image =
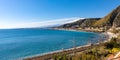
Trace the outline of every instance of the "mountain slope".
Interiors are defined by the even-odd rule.
[[[119,27],[120,25],[120,6],[117,7],[117,8],[113,10],[113,11],[103,18],[98,21],[97,20],[93,26],[98,27],[111,26],[113,26],[114,23],[114,26]]]
[[[96,28],[100,27],[99,28],[107,27],[110,28],[114,26],[115,27],[120,27],[120,6],[119,6],[110,13],[104,17],[102,18],[90,18],[79,20],[75,22],[66,24],[59,26],[59,28],[88,28],[92,27]]]
[[[62,25],[57,28],[73,28],[84,27],[88,27],[93,25],[96,21],[100,19],[101,18],[88,18],[84,19],[81,19],[75,22]]]

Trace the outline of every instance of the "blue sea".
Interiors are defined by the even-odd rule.
[[[39,54],[47,53],[50,52],[58,50],[61,50],[63,48],[65,49],[72,48],[72,40],[75,40],[76,42],[75,46],[82,46],[88,44],[89,41],[93,41],[91,42],[94,43],[98,42],[98,39],[104,36],[98,33],[87,32],[81,31],[70,31],[60,30],[44,29],[3,29],[1,30],[0,31],[0,60],[17,60],[25,57],[32,56]]]

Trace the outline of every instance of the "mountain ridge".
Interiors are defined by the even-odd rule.
[[[93,26],[97,26],[101,27],[106,26],[113,26],[114,21],[117,16],[120,12],[120,6],[119,6],[107,15],[95,23]]]
[[[95,28],[100,28],[104,29],[102,28],[107,27],[109,29],[113,27],[120,27],[120,4],[118,7],[104,17],[102,18],[87,18],[80,20],[70,23],[59,26],[58,28],[72,28],[76,29],[83,28],[81,29],[88,28],[92,28],[90,27]]]

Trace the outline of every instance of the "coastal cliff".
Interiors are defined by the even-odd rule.
[[[120,27],[120,6],[119,6],[111,12],[109,14],[102,18],[88,18],[76,21],[76,22],[69,23],[62,25],[56,28],[61,29],[61,28],[64,29],[75,29],[79,30],[92,31],[99,31],[104,32],[105,30],[109,30],[110,28],[115,27],[117,28]]]

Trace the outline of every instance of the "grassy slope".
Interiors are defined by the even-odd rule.
[[[99,20],[96,22],[94,22],[96,23],[92,25],[95,26],[102,27],[105,26],[113,26],[114,21],[117,21],[115,20],[119,21],[120,14],[119,16],[120,10],[120,6],[119,6],[110,13],[103,18]],[[119,23],[114,23],[117,24],[119,25]],[[118,19],[115,18],[119,17],[118,18]]]
[[[92,25],[94,26],[104,26],[107,21],[109,21],[109,19],[111,15],[111,13],[109,14],[103,18],[97,21]]]
[[[108,56],[115,53],[116,52],[120,51],[120,39],[114,38],[112,39],[110,40],[112,41],[105,43],[101,44],[101,45],[90,49],[82,52],[79,52],[74,55],[68,55],[64,54],[60,55],[57,55],[52,58],[54,60],[106,60]]]

